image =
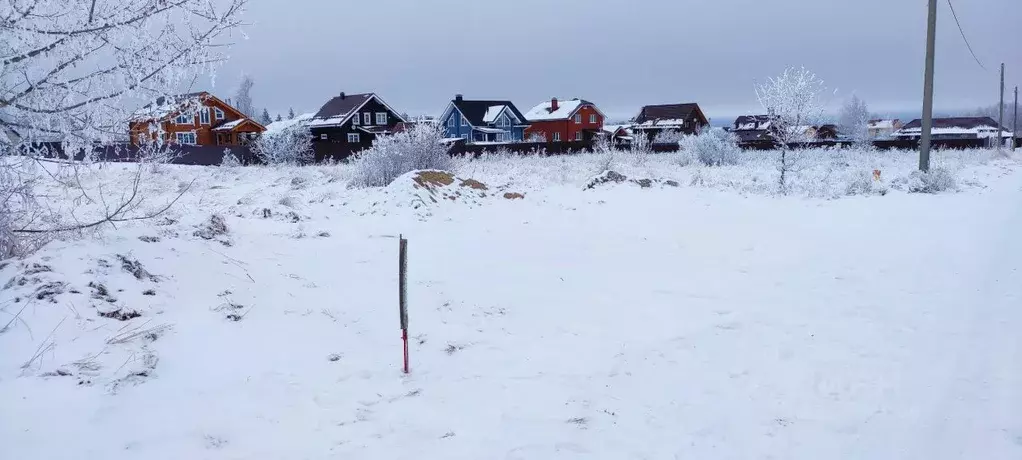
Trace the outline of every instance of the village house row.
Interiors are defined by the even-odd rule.
[[[309,128],[315,143],[329,143],[338,150],[353,153],[369,147],[377,137],[398,132],[418,123],[438,124],[449,141],[470,144],[496,144],[526,142],[593,142],[598,136],[616,144],[630,144],[640,135],[652,142],[665,131],[686,135],[696,133],[709,125],[709,120],[697,103],[647,105],[627,124],[605,124],[605,114],[592,102],[579,98],[545,100],[523,113],[512,101],[468,99],[459,94],[450,101],[438,118],[408,120],[375,93],[349,94],[343,92],[327,101],[314,115],[294,120],[280,120],[269,125],[302,123]],[[138,110],[129,124],[131,142],[136,145],[157,141],[183,145],[220,146],[245,145],[269,129],[207,91],[160,99]],[[1011,138],[1012,134],[988,117],[935,118],[933,134],[935,139],[977,139],[998,137]],[[773,144],[772,130],[776,128],[770,115],[739,116],[728,129],[744,147]],[[874,139],[919,139],[922,124],[918,119],[904,125],[898,120],[870,120],[867,133]],[[808,138],[822,141],[839,139],[843,136],[834,125],[798,127]]]

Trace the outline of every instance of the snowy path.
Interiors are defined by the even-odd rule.
[[[147,244],[136,239],[152,230],[134,229],[103,242],[63,244],[40,256],[86,294],[61,298],[89,316],[59,328],[57,347],[40,362],[40,373],[99,351],[113,331],[92,323],[86,282],[99,275],[124,304],[147,305],[142,318],[174,324],[173,330],[144,346],[160,356],[152,375],[137,385],[76,384],[69,378],[23,375],[20,366],[50,330],[69,314],[64,305],[32,307],[24,315],[34,334],[19,326],[0,336],[0,458],[210,458],[537,459],[541,458],[1022,459],[1022,173],[1006,173],[984,190],[933,196],[894,194],[884,197],[816,200],[749,197],[691,189],[643,190],[623,187],[587,192],[556,190],[532,192],[525,201],[499,202],[423,222],[392,216],[351,217],[326,206],[304,210],[309,234],[327,229],[332,237],[292,239],[293,223],[231,216],[231,248],[187,236]],[[401,376],[394,288],[395,233],[410,237],[413,375]],[[165,280],[153,285],[158,294],[143,298],[139,281],[122,273],[97,271],[94,258],[128,252]],[[243,305],[244,320],[229,322],[218,308],[228,302]],[[123,356],[100,369],[102,375],[121,375]]]

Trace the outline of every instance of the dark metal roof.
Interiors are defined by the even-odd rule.
[[[355,94],[343,94],[331,99],[321,107],[312,119],[327,119],[337,117],[345,117],[375,95],[373,93]]]
[[[995,128],[999,125],[991,117],[951,117],[947,118],[933,118],[933,128],[961,128],[970,129],[980,127],[988,127]],[[903,126],[903,129],[921,128],[921,119],[915,119]]]
[[[504,100],[476,100],[456,99],[452,101],[455,106],[469,122],[472,126],[485,126],[491,124],[483,121],[487,110],[492,106],[504,105],[509,107],[522,124],[528,124],[526,117],[522,114],[512,102]]]
[[[689,119],[693,114],[698,112],[705,122],[705,116],[702,112],[697,103],[684,103],[680,104],[648,105],[643,107],[635,121],[639,124],[649,120],[668,119]]]
[[[742,124],[757,123],[761,124],[770,121],[771,117],[768,115],[744,115],[739,117],[735,120],[735,124],[741,125]]]

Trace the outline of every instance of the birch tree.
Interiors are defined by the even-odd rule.
[[[770,78],[764,83],[756,87],[757,98],[770,117],[771,123],[771,133],[780,152],[779,159],[779,185],[782,193],[787,193],[787,175],[797,163],[792,151],[793,147],[811,141],[811,127],[819,123],[823,116],[822,94],[826,90],[823,82],[812,72],[802,67],[790,67],[777,77]]]
[[[0,253],[0,259],[25,253],[31,244],[56,232],[95,228],[111,223],[150,217],[152,213],[142,210],[139,189],[143,167],[139,167],[127,190],[118,190],[119,200],[87,193],[78,179],[82,164],[46,165],[35,147],[41,142],[57,143],[68,157],[84,153],[87,159],[96,147],[127,140],[128,123],[135,108],[171,95],[201,73],[212,73],[226,57],[232,33],[240,24],[246,0],[4,0],[0,2],[0,157]],[[53,180],[65,188],[79,191],[78,205],[93,204],[102,211],[86,220],[78,219],[73,211],[38,204],[35,189],[41,180]]]

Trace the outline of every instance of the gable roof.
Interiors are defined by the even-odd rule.
[[[515,106],[512,102],[504,100],[476,100],[456,99],[451,101],[452,105],[459,110],[472,126],[483,126],[493,123],[485,120],[487,113],[491,107],[498,106],[505,106],[522,123],[527,123],[527,119]]]
[[[134,112],[131,117],[131,121],[139,122],[153,120],[162,120],[175,115],[185,110],[212,102],[227,109],[235,116],[245,118],[246,116],[232,106],[206,91],[200,91],[159,97],[153,102],[147,104]]]
[[[310,127],[325,126],[338,126],[347,122],[347,120],[363,106],[370,101],[374,99],[387,108],[400,123],[405,121],[397,111],[392,108],[377,95],[374,93],[350,94],[340,93],[342,94],[331,99],[320,108],[311,118],[308,123]]]
[[[234,131],[244,125],[249,124],[253,125],[261,131],[259,132],[265,132],[267,128],[255,121],[249,118],[241,118],[239,119],[223,123],[213,128],[213,131]]]
[[[682,103],[680,104],[647,105],[643,107],[636,119],[636,123],[641,124],[650,120],[683,120],[691,118],[694,115],[698,115],[703,122],[709,122],[699,107],[697,103]]]
[[[876,119],[868,121],[868,129],[893,129],[897,127],[900,123],[900,119]]]
[[[527,121],[541,121],[564,120],[570,119],[578,109],[587,105],[591,106],[598,112],[603,115],[595,106],[595,104],[585,100],[577,98],[567,100],[562,100],[558,99],[558,106],[557,110],[552,110],[552,100],[547,100],[533,107],[526,115]]]

